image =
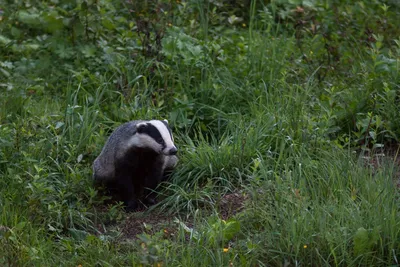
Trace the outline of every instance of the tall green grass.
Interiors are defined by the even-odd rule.
[[[372,167],[354,147],[353,133],[361,140],[373,139],[373,132],[395,137],[386,127],[397,114],[394,66],[388,53],[384,63],[367,58],[371,50],[358,45],[353,71],[343,75],[344,65],[339,71],[330,70],[324,80],[318,78],[323,65],[312,62],[306,65],[304,51],[299,51],[298,38],[273,20],[282,14],[277,11],[281,6],[274,4],[273,11],[266,20],[257,20],[265,8],[256,1],[251,1],[249,29],[217,29],[212,23],[210,2],[194,1],[187,4],[199,13],[199,28],[192,33],[173,26],[164,34],[163,61],[137,56],[133,61],[123,52],[106,54],[109,65],[101,67],[101,74],[82,68],[76,70],[62,81],[49,85],[53,94],[39,91],[29,94],[29,86],[6,91],[0,100],[0,265],[7,266],[287,266],[301,265],[322,266],[384,266],[397,265],[400,251],[400,224],[397,159],[390,157]],[[130,119],[166,118],[170,121],[179,151],[180,161],[169,182],[159,188],[160,202],[147,213],[143,213],[144,218],[166,213],[173,219],[169,229],[146,231],[132,240],[120,233],[125,220],[135,220],[124,214],[117,203],[108,206],[91,182],[91,165],[114,128]],[[225,221],[221,217],[220,201],[233,192],[244,196],[243,210]],[[376,97],[378,113],[366,118],[371,94]],[[316,39],[308,38],[310,51],[317,51],[313,46]],[[371,148],[381,148],[380,139],[375,139]],[[390,71],[378,72],[377,67],[385,64]],[[384,84],[385,90],[375,89],[375,84]],[[351,121],[361,117],[356,126]],[[377,48],[378,57],[384,57]]]

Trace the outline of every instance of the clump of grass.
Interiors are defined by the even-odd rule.
[[[218,2],[180,1],[169,6],[159,3],[132,4],[109,1],[94,4],[84,1],[75,5],[61,0],[57,8],[44,2],[28,11],[24,2],[7,3],[1,15],[0,53],[5,59],[0,65],[1,84],[0,117],[0,265],[29,265],[176,266],[352,265],[388,266],[398,264],[400,224],[399,219],[396,163],[388,162],[372,168],[359,159],[355,150],[382,148],[398,139],[398,59],[398,27],[394,24],[400,9],[393,3],[339,3],[333,8],[330,3],[318,4],[316,0],[301,4],[251,1],[248,7],[238,3],[220,6]],[[91,165],[111,131],[120,124],[131,119],[165,118],[170,121],[179,150],[180,161],[169,182],[159,189],[162,201],[143,216],[150,216],[153,210],[177,217],[171,233],[162,230],[125,239],[120,236],[118,223],[126,217],[118,204],[107,208],[91,182]],[[237,191],[244,195],[241,212],[223,220],[219,205],[224,196]]]
[[[352,264],[371,264],[378,265],[395,261],[397,256],[398,244],[396,240],[399,234],[399,225],[395,218],[400,215],[395,207],[397,201],[398,193],[393,184],[392,176],[393,168],[388,168],[373,174],[371,170],[357,164],[354,157],[337,150],[332,150],[328,152],[320,151],[318,159],[314,159],[305,152],[299,157],[292,158],[292,162],[287,162],[286,169],[267,180],[260,179],[256,186],[250,186],[249,191],[253,197],[249,207],[240,217],[240,221],[245,222],[245,235],[252,235],[258,242],[256,251],[264,262],[275,265],[287,261],[293,264],[302,264],[308,262],[318,265],[339,265],[345,262]],[[254,175],[264,177],[264,171],[270,167],[261,164],[260,170]]]

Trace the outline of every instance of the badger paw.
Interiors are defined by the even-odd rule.
[[[152,197],[148,197],[144,199],[144,204],[151,206],[152,205],[156,204],[156,199]]]
[[[130,200],[126,202],[125,203],[125,211],[128,212],[133,212],[138,210],[139,206],[137,201],[135,200]]]

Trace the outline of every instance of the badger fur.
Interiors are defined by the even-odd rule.
[[[165,180],[167,176],[174,168],[178,160],[176,156],[177,149],[174,143],[173,137],[167,121],[153,120],[148,121],[140,120],[128,122],[118,127],[109,137],[99,156],[95,160],[93,164],[93,178],[95,182],[103,184],[123,201],[128,212],[137,209],[139,201],[143,200],[144,203],[150,204],[154,204],[154,195],[153,191],[161,181]]]

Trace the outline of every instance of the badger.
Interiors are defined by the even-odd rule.
[[[126,211],[133,211],[137,209],[140,202],[147,204],[154,204],[155,200],[154,190],[160,182],[166,180],[171,172],[175,167],[178,161],[177,154],[177,147],[175,146],[173,136],[167,120],[135,120],[123,124],[114,130],[108,139],[100,154],[95,160],[93,164],[93,178],[96,184],[102,184],[115,196],[119,197],[123,201]]]

